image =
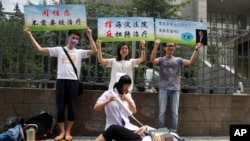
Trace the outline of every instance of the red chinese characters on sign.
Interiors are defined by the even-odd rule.
[[[60,11],[58,9],[54,9],[56,10],[52,10],[54,11],[52,12],[54,16],[59,16],[60,15]]]
[[[45,16],[49,16],[48,10],[47,9],[43,9],[45,10],[42,10],[42,15]]]
[[[111,30],[108,30],[106,33],[106,37],[109,38],[113,38]]]
[[[114,23],[110,20],[107,20],[105,23],[105,27],[108,28],[109,28],[109,29],[106,33],[106,38],[113,38],[112,33],[112,31],[110,29],[112,27],[112,23]]]
[[[70,12],[69,9],[65,9],[64,12],[64,16],[70,16]]]
[[[105,22],[105,27],[107,28],[111,28],[112,27],[112,23],[114,23],[110,20],[109,20]]]
[[[52,11],[52,14],[55,16],[60,16],[60,11],[57,9],[56,9]],[[48,9],[44,9],[43,11],[42,9],[42,15],[45,16],[49,16],[49,12]],[[70,10],[69,9],[65,9],[64,12],[64,16],[70,16]]]

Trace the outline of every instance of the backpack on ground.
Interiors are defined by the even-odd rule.
[[[36,140],[40,140],[48,138],[52,136],[53,134],[53,129],[55,125],[55,118],[50,115],[50,114],[46,112],[45,112],[40,113],[40,114],[30,118],[26,121],[24,122],[23,131],[25,135],[26,139],[27,137],[26,132],[27,134],[30,130],[31,128],[34,132],[35,130],[35,138]]]

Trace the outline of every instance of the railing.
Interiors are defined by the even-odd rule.
[[[250,87],[249,78],[250,70],[248,69],[250,65],[250,57],[249,44],[250,38],[248,30],[223,28],[215,27],[216,23],[212,23],[208,30],[208,46],[204,46],[199,52],[198,58],[195,65],[188,67],[184,67],[182,71],[182,91],[185,92],[212,93],[223,93],[227,94],[232,93],[239,89],[238,83],[243,81],[244,91],[248,92]],[[24,22],[22,13],[17,9],[14,13],[0,12],[0,25],[2,32],[0,32],[0,86],[5,87],[24,87],[55,88],[56,72],[57,67],[56,58],[53,58],[36,53],[31,45],[30,41],[25,36],[22,30]],[[83,61],[82,65],[81,80],[85,83],[88,88],[101,89],[106,89],[110,79],[110,69],[105,67],[98,63],[96,55]],[[135,90],[156,92],[157,86],[158,71],[158,66],[154,66],[148,61],[151,53],[153,44],[151,41],[146,44],[147,52],[146,61],[137,68],[135,70]],[[47,31],[45,32],[34,32],[33,34],[37,41],[43,46],[51,47],[59,45],[65,45],[66,31]],[[187,46],[178,46],[176,50],[175,56],[180,56],[188,60],[193,52],[193,47]],[[112,43],[104,43],[103,54],[108,54],[115,57],[115,52],[116,42]],[[88,22],[94,34],[96,34],[97,26],[97,17],[88,17]],[[82,31],[82,39],[79,45],[79,48],[88,49],[90,48],[84,31]],[[161,45],[157,56],[163,56],[162,47]],[[140,55],[139,50],[135,50],[135,58]],[[139,46],[137,42],[133,43],[131,41],[130,45]]]

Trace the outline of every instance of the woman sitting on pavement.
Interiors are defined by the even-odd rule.
[[[119,141],[152,141],[151,136],[149,136],[149,130],[153,130],[156,129],[146,125],[145,125],[139,128],[139,127],[132,124],[129,120],[129,116],[130,116],[127,111],[128,109],[130,110],[132,114],[136,112],[136,107],[130,93],[128,93],[128,90],[130,86],[131,82],[131,78],[127,75],[122,74],[117,72],[116,76],[116,80],[120,80],[114,85],[114,89],[108,90],[103,93],[98,99],[94,107],[94,110],[100,110],[104,108],[105,108],[106,120],[105,130],[102,134],[97,137],[95,141],[110,141],[114,140]],[[163,141],[165,140],[161,137],[156,137],[152,140],[155,141]],[[120,98],[124,107],[118,102],[116,98]],[[176,133],[172,133],[170,134],[175,135],[181,139]],[[183,141],[181,140],[173,140],[176,141]]]
[[[95,141],[113,141],[111,140],[119,141],[164,141],[164,138],[161,136],[157,136],[152,139],[150,135],[149,136],[149,131],[151,130],[155,130],[155,129],[149,126],[145,125],[138,129],[139,130],[134,131],[130,130],[118,125],[111,125],[110,127],[97,137]],[[173,141],[185,141],[185,139],[181,138],[178,134],[171,132],[170,132],[173,137]]]
[[[104,108],[105,110],[106,117],[106,121],[105,130],[111,125],[119,125],[131,130],[136,130],[139,128],[131,123],[130,124],[129,116],[130,116],[128,112],[116,101],[116,98],[119,98],[120,100],[126,108],[130,110],[132,114],[137,112],[136,106],[133,99],[132,98],[131,93],[128,92],[131,85],[132,81],[130,76],[123,73],[117,73],[116,76],[116,80],[120,80],[116,83],[115,82],[113,89],[108,90],[103,93],[98,99],[94,107],[94,110],[100,110]]]

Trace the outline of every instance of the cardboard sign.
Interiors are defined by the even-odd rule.
[[[161,39],[161,42],[172,42],[178,44],[184,44],[193,45],[197,43],[198,42],[197,38],[198,34],[197,36],[199,30],[205,31],[207,30],[207,26],[205,23],[188,21],[178,20],[166,19],[162,19],[156,18],[155,23],[156,27],[155,32],[156,39],[157,38]],[[206,34],[206,33],[207,32],[203,33]]]
[[[148,41],[154,41],[155,37],[154,36],[154,22],[153,18],[147,17],[106,17],[104,18],[98,18],[98,39],[102,40],[103,41],[139,41],[143,39],[143,40]]]
[[[36,31],[55,30],[61,30],[80,29],[84,29],[87,27],[86,14],[85,9],[85,5],[81,4],[77,5],[26,5],[24,6],[25,26],[29,27],[31,31]]]

